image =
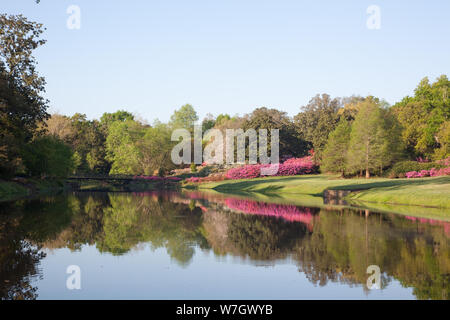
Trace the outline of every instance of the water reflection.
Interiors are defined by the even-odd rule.
[[[325,288],[329,282],[354,285],[366,284],[367,276],[366,270],[368,265],[378,265],[384,273],[382,277],[382,289],[395,279],[406,287],[412,287],[414,296],[419,299],[449,299],[450,281],[450,223],[446,222],[344,208],[314,208],[263,202],[243,197],[233,197],[216,194],[204,194],[196,192],[174,193],[160,193],[151,192],[138,194],[122,193],[82,193],[2,204],[0,211],[0,298],[5,299],[38,299],[32,280],[42,275],[38,262],[45,258],[45,252],[67,247],[73,251],[81,251],[83,245],[95,246],[100,253],[109,253],[115,255],[125,255],[143,243],[149,244],[152,249],[164,248],[176,264],[187,268],[195,258],[196,250],[211,251],[217,256],[231,255],[256,265],[263,263],[275,264],[282,259],[288,259],[313,283]]]

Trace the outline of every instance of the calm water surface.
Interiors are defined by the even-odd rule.
[[[251,198],[194,192],[168,193],[77,193],[17,202],[0,203],[0,298],[5,299],[357,299],[450,299],[450,222],[338,207],[317,208],[259,201]],[[65,283],[70,275],[66,273],[68,265],[78,265],[81,271],[81,290],[68,290]],[[382,273],[380,290],[367,290],[368,265],[378,265]]]

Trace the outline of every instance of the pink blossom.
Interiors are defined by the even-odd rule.
[[[287,176],[309,174],[316,173],[318,168],[314,162],[311,156],[300,158],[292,158],[285,161],[280,165],[276,176]],[[226,176],[229,179],[251,179],[261,177],[261,168],[265,168],[271,165],[253,164],[255,165],[246,165],[236,168],[231,169],[227,171]]]

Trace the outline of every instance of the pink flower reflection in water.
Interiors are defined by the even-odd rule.
[[[445,234],[448,236],[450,236],[450,222],[441,221],[432,219],[420,218],[410,216],[406,216],[406,219],[413,221],[419,222],[421,224],[426,224],[443,226]]]
[[[234,199],[225,199],[225,204],[231,209],[237,210],[246,214],[251,214],[275,217],[281,218],[287,221],[294,222],[300,222],[306,224],[310,230],[312,230],[313,224],[313,220],[314,216],[311,209],[309,208],[298,207],[293,205],[283,205],[252,201],[248,200]]]

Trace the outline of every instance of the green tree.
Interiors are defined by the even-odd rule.
[[[231,119],[230,115],[226,114],[219,114],[216,119],[215,124],[215,125],[219,125],[226,121],[230,120]]]
[[[202,131],[205,132],[210,129],[214,127],[216,123],[216,121],[213,115],[209,113],[208,113],[204,119],[203,118],[202,125]]]
[[[393,117],[389,117],[389,112],[381,107],[383,104],[379,99],[369,96],[365,100],[359,104],[359,111],[352,125],[348,156],[348,167],[354,171],[361,171],[365,170],[366,178],[370,178],[370,171],[378,170],[390,164],[399,157],[401,144],[398,142],[398,135],[397,131],[393,129],[394,125]]]
[[[198,120],[199,119],[197,114],[193,107],[189,104],[184,104],[180,109],[176,110],[170,118],[170,124],[174,129],[181,128],[187,129],[192,132],[193,132],[193,127]]]
[[[112,163],[110,174],[138,174],[143,173],[141,169],[142,167],[140,161],[140,154],[135,142],[143,136],[143,132],[141,124],[132,120],[127,120],[123,122],[114,122],[110,125],[106,142],[106,159]]]
[[[301,112],[294,117],[296,128],[302,138],[311,143],[316,153],[319,154],[322,152],[326,145],[329,133],[333,131],[339,121],[338,111],[341,106],[341,101],[338,97],[333,99],[327,94],[320,95],[317,95],[309,101],[308,105],[303,107]]]
[[[275,109],[270,109],[264,107],[256,109],[249,115],[244,124],[244,131],[250,129],[254,129],[258,132],[259,129],[268,129],[268,151],[272,150],[269,142],[271,138],[270,133],[271,129],[279,129],[279,148],[280,156],[302,156],[306,154],[308,150],[308,144],[302,139],[298,135],[291,120],[286,113]]]
[[[155,122],[153,126],[154,127],[146,128],[143,138],[137,141],[136,144],[138,150],[141,158],[142,172],[146,174],[154,174],[156,171],[158,175],[164,175],[176,167],[171,160],[171,151],[175,143],[171,141],[171,131],[168,125],[157,122]]]
[[[29,21],[21,15],[10,15],[0,14],[0,135],[0,175],[5,176],[13,174],[20,166],[20,154],[25,144],[32,139],[39,123],[48,117],[46,110],[48,106],[46,101],[42,96],[46,80],[36,72],[36,62],[32,52],[37,48],[45,43],[44,39],[39,39],[44,30],[41,24]]]
[[[334,131],[330,133],[327,144],[326,145],[323,154],[321,165],[322,170],[328,172],[340,172],[344,176],[347,169],[347,152],[349,144],[351,131],[351,126],[347,120],[342,119]]]
[[[72,172],[74,164],[73,163],[72,152],[69,146],[59,139],[55,137],[47,136],[37,138],[27,145],[23,153],[23,157],[24,163],[29,174],[33,176],[65,177]]]
[[[81,173],[92,172],[106,174],[110,171],[110,164],[106,159],[106,153],[105,146],[106,136],[103,125],[99,121],[95,120],[91,121],[87,119],[86,115],[77,113],[71,117],[63,116],[56,114],[52,115],[45,123],[44,127],[47,134],[57,137],[61,139],[68,144],[77,155],[80,164],[76,166],[76,172]]]
[[[107,134],[107,132],[110,124],[116,121],[120,121],[123,122],[129,120],[135,120],[134,115],[124,110],[119,110],[113,113],[103,113],[103,114],[100,119],[100,123],[103,128]]]
[[[432,157],[440,154],[435,151],[441,147],[437,135],[443,123],[450,120],[450,82],[446,75],[441,75],[434,83],[430,84],[428,78],[424,78],[415,89],[415,93],[413,97],[407,96],[400,102],[393,106],[394,113],[403,128],[402,137],[408,152],[411,156],[421,156]]]

